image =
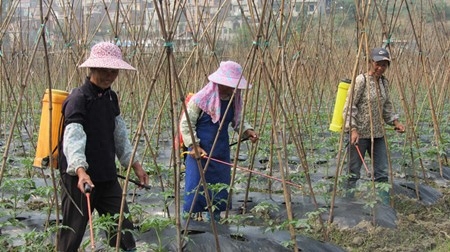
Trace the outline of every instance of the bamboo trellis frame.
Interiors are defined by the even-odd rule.
[[[367,69],[366,56],[371,47],[381,46],[385,40],[393,56],[393,62],[387,74],[391,82],[392,99],[408,129],[402,149],[411,167],[417,186],[421,175],[426,179],[423,154],[419,150],[428,143],[436,149],[435,157],[442,177],[443,166],[447,164],[446,147],[448,116],[445,112],[448,98],[448,25],[434,1],[419,1],[414,5],[404,0],[385,1],[355,0],[352,8],[341,10],[338,5],[332,4],[326,14],[296,15],[297,12],[306,13],[306,5],[295,5],[293,1],[222,1],[215,7],[212,1],[140,1],[136,0],[122,1],[79,1],[37,1],[41,13],[33,13],[36,19],[21,17],[17,14],[23,4],[20,0],[0,1],[1,79],[0,93],[2,100],[0,115],[0,126],[5,145],[0,173],[0,186],[8,165],[8,159],[13,155],[12,150],[31,156],[23,147],[28,139],[35,148],[40,96],[47,87],[68,90],[82,82],[85,73],[76,67],[88,56],[90,45],[100,38],[115,42],[133,41],[138,43],[122,47],[125,59],[138,69],[137,73],[122,72],[114,87],[118,92],[124,117],[135,132],[133,136],[134,150],[142,149],[144,160],[156,167],[159,186],[165,191],[165,183],[160,165],[157,160],[160,140],[174,137],[177,133],[178,116],[186,93],[198,90],[205,84],[206,76],[217,68],[219,61],[231,59],[239,62],[244,68],[246,78],[254,82],[254,88],[244,94],[246,117],[265,138],[249,148],[252,169],[262,145],[268,146],[270,175],[277,168],[283,180],[289,180],[292,175],[285,163],[290,154],[300,157],[300,166],[306,177],[303,193],[311,195],[315,206],[319,209],[311,177],[313,150],[320,138],[316,134],[327,132],[335,98],[336,84],[343,77],[353,77]],[[177,210],[180,205],[179,172],[181,161],[177,153],[172,152],[170,166],[174,171],[173,182]],[[236,10],[240,14],[234,17],[241,26],[241,32],[234,40],[226,39],[223,31],[227,29],[228,13]],[[191,32],[191,43],[184,52],[174,45],[182,25]],[[283,182],[284,198],[289,221],[294,219],[291,206],[292,197],[297,194]],[[329,222],[332,222],[334,198],[337,193],[338,177],[343,165],[338,154]],[[420,139],[424,124],[432,126],[433,141],[424,144]],[[175,216],[178,232],[178,246],[182,243],[181,215],[176,211]],[[392,41],[396,37],[403,39],[409,43],[401,47]],[[291,223],[289,229],[295,250],[295,230]],[[252,179],[249,173],[246,189],[247,197]],[[339,154],[344,145],[342,133],[340,137]],[[140,43],[153,38],[151,47]],[[272,192],[273,181],[268,181],[267,189]],[[13,140],[16,136],[19,140],[21,148]],[[52,175],[52,184],[56,186],[56,179]],[[216,249],[220,251],[216,233]],[[233,169],[233,184],[237,169]],[[27,136],[20,134],[24,128]],[[127,178],[131,172],[128,166]],[[124,194],[128,188],[125,182]]]

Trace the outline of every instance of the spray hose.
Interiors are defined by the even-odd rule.
[[[265,174],[264,173],[249,169],[244,167],[238,166],[235,167],[239,169],[241,169],[240,170],[255,174],[274,180],[281,182],[283,182],[283,180],[279,178]],[[204,154],[204,155],[201,156],[201,158],[208,159],[210,159],[216,162],[220,163],[233,167],[233,164],[217,159],[210,157]],[[301,189],[303,188],[302,185],[296,184],[292,182],[285,180],[284,182],[287,184],[297,188]],[[182,156],[187,155],[189,155],[189,151],[186,151],[181,153]]]
[[[364,157],[363,157],[361,152],[359,148],[357,143],[354,144],[354,145],[362,162],[365,168],[367,173],[370,173],[368,168],[365,162]]]
[[[95,248],[94,232],[93,227],[92,214],[90,200],[90,194],[92,190],[91,186],[90,185],[86,183],[84,186],[84,189],[86,197],[88,210],[88,215],[90,234],[90,235],[91,248],[94,252]]]

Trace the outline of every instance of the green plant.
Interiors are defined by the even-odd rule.
[[[327,208],[319,208],[314,211],[308,212],[305,214],[307,218],[306,223],[305,227],[307,227],[307,231],[312,231],[312,228],[316,227],[316,225],[318,222],[319,218],[321,218],[321,214],[327,211]],[[303,221],[300,221],[300,224],[303,225],[305,224]],[[319,228],[320,230],[320,227]]]
[[[0,187],[2,194],[2,198],[6,197],[10,200],[2,202],[11,202],[12,213],[14,218],[19,214],[18,207],[21,200],[24,203],[29,200],[31,196],[30,189],[36,188],[35,183],[32,179],[21,178],[17,179],[13,179],[5,178]]]
[[[208,189],[210,193],[210,199],[213,204],[212,205],[212,209],[213,213],[217,208],[217,204],[218,205],[222,203],[226,203],[226,200],[228,199],[224,199],[216,200],[216,198],[217,194],[224,190],[228,190],[228,192],[230,187],[229,185],[224,183],[220,183],[212,184],[208,183]],[[204,194],[204,191],[201,193]]]
[[[140,228],[140,232],[143,233],[149,231],[150,229],[154,229],[157,237],[158,243],[159,244],[151,244],[150,246],[156,251],[163,251],[163,244],[161,238],[161,234],[163,230],[164,229],[171,225],[173,225],[173,221],[170,219],[157,216],[154,216],[156,217],[146,219],[142,222]]]
[[[165,206],[168,207],[175,203],[175,200],[174,193],[175,195],[174,188],[165,188],[165,191],[161,193],[164,198]]]
[[[279,230],[280,226],[278,225],[277,224],[277,220],[271,217],[270,213],[277,212],[280,210],[280,206],[271,202],[269,202],[263,201],[252,208],[250,211],[255,217],[260,218],[265,221],[264,222],[266,227],[264,231],[265,232]]]
[[[132,220],[135,223],[139,223],[143,221],[145,216],[144,215],[144,209],[142,204],[136,204],[132,203],[134,204],[128,204],[129,209],[130,213],[130,216],[134,216],[136,218]]]
[[[34,230],[26,232],[23,233],[18,236],[22,238],[23,238],[25,251],[52,251],[54,250],[53,235],[57,232],[57,228],[56,226],[52,226],[43,231],[38,231]]]
[[[1,230],[7,227],[11,227],[24,228],[25,226],[20,221],[15,218],[7,218],[7,212],[4,212],[2,208],[0,212],[0,217],[3,221],[0,221],[0,230]],[[0,246],[1,246],[7,250],[13,247],[15,241],[16,241],[15,237],[14,237],[7,233],[1,233],[0,238]]]
[[[389,183],[384,183],[376,182],[375,185],[375,190],[373,190],[373,182],[371,181],[367,181],[365,182],[360,184],[359,189],[362,192],[366,192],[361,194],[365,202],[364,207],[367,208],[372,208],[379,202],[383,200],[380,197],[380,192],[384,192],[389,193],[391,186]]]
[[[33,165],[34,159],[27,157],[22,159],[21,162],[23,166],[26,170],[26,177],[32,178],[33,176]]]
[[[30,191],[31,195],[35,197],[33,198],[39,198],[32,201],[27,204],[29,208],[33,210],[45,208],[45,210],[51,211],[50,206],[52,206],[53,197],[54,193],[54,189],[53,186],[40,186],[35,189]],[[42,198],[46,200],[45,204],[39,199]]]
[[[333,185],[331,181],[322,179],[322,180],[317,181],[313,186],[315,192],[319,192],[322,196],[324,200],[326,206],[329,206],[331,201],[331,197],[330,188],[332,188]]]
[[[108,213],[108,214],[93,217],[93,223],[94,237],[100,242],[106,246],[104,247],[109,247],[109,240],[115,235],[116,235],[113,231],[117,229],[118,226],[117,221],[119,217],[119,213],[112,216]],[[86,249],[90,244],[90,240],[85,240],[81,245],[82,248]],[[122,233],[126,232],[130,232],[134,234],[135,234],[135,230],[122,229],[121,231]],[[101,239],[101,234],[102,230],[106,235],[106,239]],[[124,218],[129,218],[131,214],[126,214],[125,213]]]
[[[237,238],[242,237],[243,237],[243,234],[239,231],[240,227],[244,227],[246,223],[246,221],[253,218],[253,216],[251,215],[232,215],[225,219],[221,220],[221,224],[232,224],[236,225],[236,232],[234,232],[233,231],[232,236]]]
[[[271,220],[270,213],[276,211],[274,212],[278,212],[280,208],[279,209],[279,205],[269,202],[264,201],[260,203],[259,203],[250,210],[256,217],[259,217],[265,220],[265,221],[269,221]]]
[[[286,240],[288,241],[282,241],[281,244],[283,246],[290,249],[293,249],[294,245],[294,241],[290,240]]]

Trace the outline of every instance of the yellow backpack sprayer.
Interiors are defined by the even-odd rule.
[[[348,91],[349,88],[351,84],[351,80],[347,79],[342,79],[339,84],[338,86],[338,90],[335,103],[333,117],[332,116],[332,121],[329,128],[332,131],[336,132],[340,132],[342,129],[344,120],[343,115],[343,111]]]
[[[43,168],[50,167],[57,168],[57,149],[59,138],[62,128],[62,105],[69,93],[61,90],[51,89],[51,101],[50,98],[49,89],[46,89],[42,102],[42,107],[40,125],[36,153],[33,165],[34,167]],[[52,119],[51,126],[49,120],[50,112],[49,107],[51,102],[52,106],[52,110],[51,111]],[[50,155],[52,158],[52,164],[48,164]],[[49,145],[50,133],[52,139],[51,146]]]

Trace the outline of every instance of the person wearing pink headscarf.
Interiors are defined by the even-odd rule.
[[[126,125],[121,115],[117,95],[110,87],[116,79],[120,70],[137,70],[123,60],[120,48],[111,43],[101,42],[93,46],[89,58],[79,68],[89,68],[90,72],[83,85],[72,90],[64,102],[63,107],[64,118],[62,147],[60,151],[59,169],[61,174],[62,194],[62,227],[58,232],[57,251],[76,252],[82,241],[88,221],[87,197],[84,196],[86,186],[90,186],[90,205],[101,215],[108,215],[112,217],[120,213],[122,198],[122,189],[117,179],[116,156],[123,166],[128,166],[131,161],[134,172],[143,186],[148,184],[148,176],[135,155],[132,161],[132,147],[129,140]],[[127,218],[123,218],[120,248],[124,251],[136,251],[135,240],[131,231],[134,227],[132,222]],[[110,246],[116,247],[117,232],[113,227],[107,235]],[[124,212],[129,213],[128,207],[125,203]]]
[[[230,124],[235,131],[239,131],[241,123],[243,123],[243,138],[248,138],[253,142],[258,141],[258,136],[250,125],[242,120],[242,103],[241,90],[251,88],[251,84],[242,76],[242,68],[238,63],[231,61],[221,62],[220,67],[215,72],[208,76],[209,83],[192,97],[187,105],[187,113],[183,113],[180,123],[180,129],[184,144],[188,147],[189,154],[186,159],[185,189],[183,211],[187,213],[194,213],[207,212],[206,219],[210,220],[207,203],[204,194],[203,186],[200,182],[200,171],[203,171],[207,184],[224,184],[229,185],[231,180],[230,152],[228,128]],[[220,221],[220,212],[232,207],[227,205],[228,189],[223,189],[218,192],[209,192],[215,221]],[[206,168],[206,159],[201,159],[201,167],[198,167],[196,153],[202,156],[207,155],[224,163],[211,160]],[[192,136],[187,121],[188,115],[192,128]],[[197,194],[196,193],[198,187],[200,187]],[[213,143],[216,142],[213,150]]]

